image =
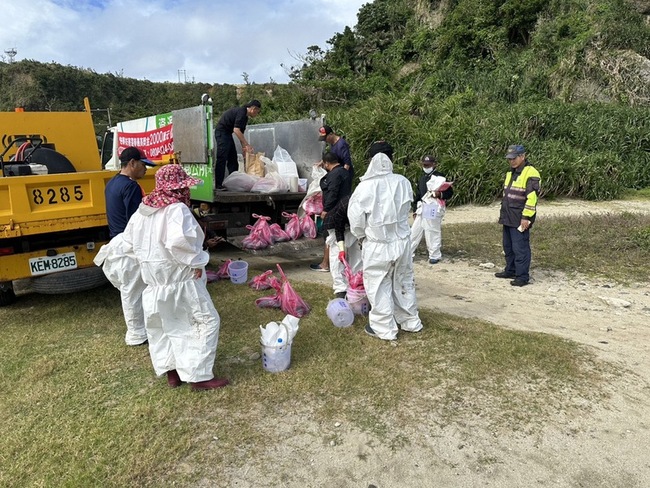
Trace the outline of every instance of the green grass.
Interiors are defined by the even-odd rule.
[[[648,265],[650,246],[650,215],[625,213],[617,215],[612,214],[540,219],[531,230],[532,268],[561,271],[571,274],[578,273],[625,282],[635,281],[645,283],[650,282],[650,269]],[[448,225],[443,223],[443,253],[458,258],[492,262],[499,266],[503,265],[501,237],[501,226],[494,224],[462,224]]]
[[[262,457],[282,433],[314,435],[314,443],[335,440],[337,434],[317,429],[323,422],[344,421],[396,448],[406,444],[413,429],[431,429],[480,416],[488,425],[527,430],[539,428],[559,411],[571,410],[602,396],[609,370],[578,345],[549,335],[510,331],[475,320],[466,320],[424,309],[420,313],[426,330],[419,334],[403,334],[395,345],[364,335],[360,316],[352,328],[336,329],[324,314],[332,290],[315,284],[294,283],[295,288],[314,310],[302,320],[292,348],[292,367],[286,372],[273,374],[263,371],[259,357],[259,326],[285,316],[280,310],[256,309],[254,299],[267,293],[225,282],[208,285],[223,321],[214,373],[231,379],[232,387],[200,394],[187,388],[169,389],[164,378],[155,378],[146,348],[124,346],[124,328],[117,290],[108,287],[71,296],[22,295],[15,306],[0,309],[3,331],[0,355],[3,359],[1,416],[0,486],[163,486],[185,484]],[[249,277],[265,270],[249,269]]]

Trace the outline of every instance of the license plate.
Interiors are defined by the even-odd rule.
[[[48,274],[60,271],[75,269],[78,267],[75,252],[69,252],[52,256],[38,257],[29,259],[30,270],[32,276]]]

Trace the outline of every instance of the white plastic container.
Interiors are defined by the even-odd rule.
[[[291,343],[285,344],[280,344],[273,346],[266,346],[262,344],[262,363],[264,370],[274,373],[284,371],[289,368],[291,361]]]
[[[231,282],[234,284],[242,284],[247,282],[247,278],[248,262],[241,260],[233,261],[228,265],[228,270]]]
[[[298,191],[301,192],[305,192],[307,191],[308,183],[308,179],[306,178],[299,178],[298,181]]]
[[[297,176],[291,176],[288,181],[289,185],[289,191],[294,193],[299,191],[299,180]]]
[[[350,327],[354,321],[354,314],[349,304],[345,299],[337,298],[330,301],[327,306],[326,312],[328,317],[336,327]]]

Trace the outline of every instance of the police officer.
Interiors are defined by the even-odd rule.
[[[529,284],[529,270],[531,259],[531,252],[529,238],[529,232],[536,216],[536,209],[540,188],[540,173],[529,162],[526,157],[526,151],[523,145],[510,145],[507,151],[506,158],[510,164],[510,168],[505,177],[499,222],[503,227],[503,248],[505,255],[506,266],[504,270],[494,274],[498,278],[515,278],[509,283],[513,286],[521,287]]]

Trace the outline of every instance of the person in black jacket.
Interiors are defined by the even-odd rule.
[[[324,221],[328,214],[343,197],[351,194],[352,184],[350,173],[341,165],[336,155],[331,152],[327,152],[323,155],[322,162],[323,167],[328,173],[321,179],[320,184],[322,192],[323,204],[323,211],[320,216]],[[330,262],[329,253],[329,246],[325,245],[323,262],[309,265],[311,269],[317,271],[329,271]],[[324,237],[327,238],[327,232]]]
[[[445,189],[428,190],[430,185],[435,182],[434,177],[445,179],[445,176],[436,170],[438,161],[435,156],[427,155],[422,158],[421,162],[423,173],[418,180],[413,204],[414,220],[411,230],[411,244],[413,256],[424,235],[427,246],[430,264],[435,264],[439,262],[442,256],[441,251],[441,224],[445,209],[446,201],[452,197],[454,191],[450,185]],[[426,208],[423,204],[429,204]],[[425,215],[421,215],[425,209]]]
[[[241,144],[243,153],[254,153],[254,149],[247,141],[244,136],[249,117],[256,117],[261,112],[261,103],[257,100],[253,100],[241,107],[234,107],[223,113],[218,122],[215,129],[216,151],[215,178],[216,190],[225,190],[223,183],[225,176],[226,166],[230,175],[239,168],[235,143],[233,138],[233,134],[238,138]]]
[[[327,232],[326,241],[329,257],[330,272],[333,280],[333,285],[334,295],[338,298],[346,298],[346,293],[349,285],[344,274],[344,270],[343,259],[346,259],[353,273],[362,269],[361,252],[357,239],[351,233],[349,229],[349,221],[347,213],[350,195],[343,196],[332,210],[328,212],[323,224],[323,230]]]

